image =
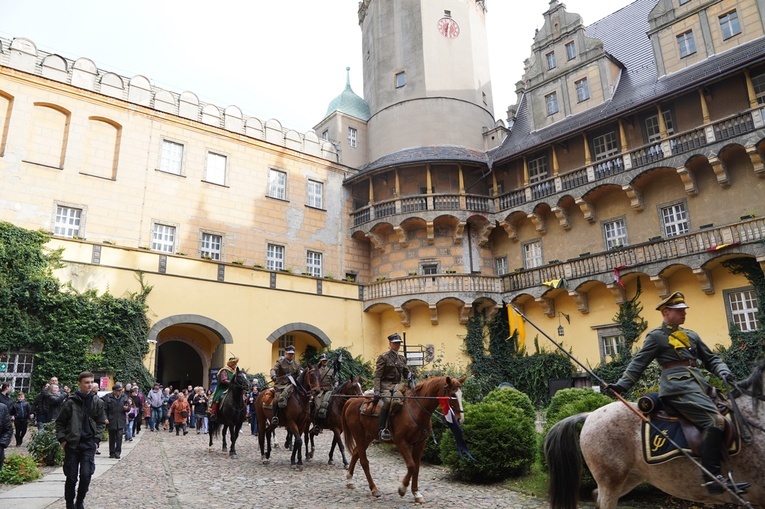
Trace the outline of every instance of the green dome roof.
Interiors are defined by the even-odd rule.
[[[349,75],[350,67],[346,67],[347,79],[346,86],[343,92],[329,103],[325,117],[336,111],[355,117],[364,121],[368,121],[371,115],[368,105],[365,100],[353,92],[350,85],[350,77]]]

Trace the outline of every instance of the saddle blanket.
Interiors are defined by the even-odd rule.
[[[653,426],[646,422],[642,423],[642,437],[644,459],[649,464],[659,464],[677,457],[683,453],[666,438],[669,437],[687,453],[695,456],[690,447],[683,432],[681,424],[678,420],[662,420],[652,419]],[[736,432],[732,443],[728,450],[728,454],[732,456],[740,452],[740,434]]]

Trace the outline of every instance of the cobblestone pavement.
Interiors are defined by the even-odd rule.
[[[453,480],[445,468],[423,464],[420,473],[420,489],[426,500],[425,505],[416,504],[410,491],[403,497],[398,496],[397,489],[405,472],[404,464],[397,452],[385,444],[372,444],[369,449],[370,469],[382,496],[375,499],[369,491],[363,471],[359,466],[354,474],[355,489],[346,489],[346,475],[339,452],[335,450],[335,465],[327,465],[331,434],[326,431],[317,437],[314,459],[306,463],[301,472],[290,468],[290,452],[283,448],[285,433],[283,428],[277,432],[281,448],[273,450],[270,465],[262,465],[256,436],[252,436],[247,428],[237,442],[238,459],[230,459],[227,453],[221,452],[221,440],[217,437],[212,450],[208,449],[208,436],[191,430],[187,436],[177,436],[166,431],[150,432],[147,428],[141,432],[140,441],[132,450],[101,476],[93,479],[85,505],[86,509],[190,509],[289,508],[398,509],[430,507],[483,509],[494,508],[540,509],[549,507],[545,500],[524,495],[504,488],[500,485],[472,485]],[[47,509],[65,509],[63,498],[49,505]]]

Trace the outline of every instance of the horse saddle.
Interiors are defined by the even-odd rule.
[[[702,436],[702,430],[690,421],[676,412],[671,406],[667,405],[659,398],[658,393],[651,393],[640,397],[638,401],[638,408],[650,419],[651,423],[642,423],[642,437],[644,457],[649,464],[654,464],[666,461],[682,454],[667,438],[668,436],[685,451],[699,457],[701,456]],[[740,439],[737,427],[737,423],[731,420],[731,415],[722,400],[714,399],[718,407],[724,407],[724,446],[729,455],[736,455],[740,450]]]
[[[275,396],[275,391],[273,388],[269,388],[264,390],[261,402],[263,408],[271,409]]]
[[[391,398],[390,416],[395,415],[403,406],[403,394],[402,389],[406,384],[398,384],[394,390]],[[360,414],[370,416],[379,416],[383,403],[381,398],[376,404],[373,399],[369,399],[360,406]],[[364,393],[369,397],[371,394]]]

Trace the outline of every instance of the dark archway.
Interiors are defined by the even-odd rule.
[[[202,360],[198,352],[190,345],[182,341],[169,341],[159,346],[157,356],[157,381],[166,387],[171,385],[175,388],[183,388],[189,385],[195,386],[203,386],[206,379]]]

